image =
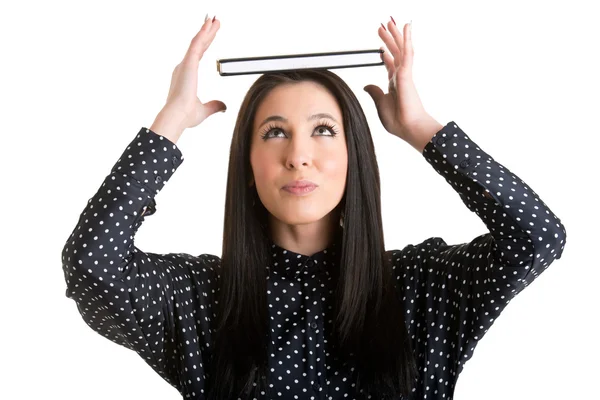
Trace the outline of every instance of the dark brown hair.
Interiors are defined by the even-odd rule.
[[[259,200],[255,186],[248,185],[252,177],[250,151],[255,113],[262,100],[275,86],[305,81],[315,82],[326,88],[336,99],[342,112],[348,155],[347,181],[344,195],[336,209],[344,214],[343,228],[338,231],[340,245],[334,308],[337,356],[347,360],[358,370],[357,391],[363,390],[376,398],[408,396],[417,374],[402,307],[391,264],[385,252],[381,213],[379,171],[370,130],[366,118],[357,98],[344,81],[329,70],[295,70],[261,75],[250,88],[243,101],[237,119],[231,143],[225,207],[223,241],[215,325],[215,342],[209,367],[208,392],[211,399],[243,398],[253,392],[266,391],[269,327],[266,268],[270,258],[267,223],[268,212]]]

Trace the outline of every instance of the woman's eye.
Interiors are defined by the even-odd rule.
[[[334,136],[336,133],[332,130],[334,129],[325,125],[321,125],[316,128],[316,131],[320,134],[325,134],[329,133],[331,135],[329,136]]]
[[[272,136],[270,137],[274,137],[278,136],[276,134],[272,134],[273,132],[277,132],[278,131],[282,133],[284,132],[279,128],[274,128],[268,133],[266,134]]]
[[[333,128],[326,125],[320,125],[315,128],[315,132],[317,132],[318,136],[335,136],[336,134]],[[272,128],[264,134],[262,136],[263,139],[266,139],[276,137],[286,137],[281,128]],[[280,136],[274,132],[278,131],[285,136]]]

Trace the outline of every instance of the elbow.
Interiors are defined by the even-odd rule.
[[[67,241],[62,250],[61,256],[62,262],[62,268],[66,284],[66,289],[65,296],[72,299],[76,293],[76,289],[79,285],[77,284],[83,279],[81,265],[77,263],[75,255],[78,251],[76,247],[69,241]]]
[[[541,263],[547,267],[556,259],[560,259],[562,255],[566,241],[566,230],[562,224],[557,224],[555,229],[547,231],[545,235],[535,238],[536,243],[535,250],[535,258],[536,262]]]
[[[556,260],[561,258],[566,242],[566,229],[562,223],[559,223],[557,228],[553,234],[553,244],[551,252]]]
[[[88,246],[82,241],[77,239],[76,235],[71,235],[63,247],[61,252],[62,268],[66,284],[66,291],[65,295],[69,298],[77,298],[81,296],[83,288],[90,284],[90,279],[96,278],[94,276],[99,260],[90,257],[86,257],[86,253],[90,250],[85,248]],[[96,268],[90,266],[94,264]]]

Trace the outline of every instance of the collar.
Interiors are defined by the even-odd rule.
[[[294,252],[284,248],[276,244],[269,238],[269,247],[271,254],[271,263],[267,268],[270,274],[282,275],[290,279],[300,280],[303,275],[311,275],[314,273],[322,273],[329,275],[332,268],[334,268],[338,261],[338,257],[341,247],[341,235],[338,235],[334,241],[326,248],[309,256]]]

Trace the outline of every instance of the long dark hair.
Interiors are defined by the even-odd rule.
[[[215,339],[209,370],[209,399],[243,398],[254,390],[266,390],[269,330],[266,265],[270,262],[268,224],[268,212],[259,200],[255,186],[249,186],[252,176],[250,153],[254,118],[259,104],[272,89],[279,85],[309,80],[322,85],[335,97],[342,111],[348,154],[348,167],[345,193],[337,208],[344,214],[343,229],[338,230],[340,247],[337,289],[335,293],[335,338],[340,357],[354,356],[351,362],[358,371],[357,389],[380,398],[387,397],[408,396],[417,373],[400,299],[391,264],[385,252],[381,213],[379,171],[371,135],[366,118],[357,98],[343,80],[329,70],[295,70],[261,75],[250,88],[243,101],[237,119],[231,144],[225,206],[223,241],[214,333]]]

